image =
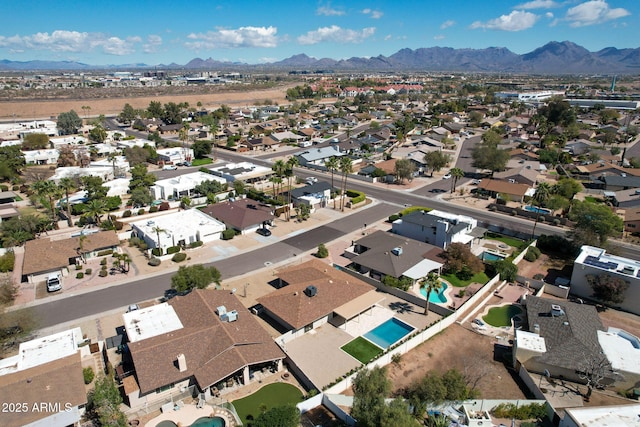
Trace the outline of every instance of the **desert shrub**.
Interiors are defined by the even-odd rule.
[[[15,259],[15,255],[13,251],[9,251],[0,257],[0,272],[6,272],[13,271],[14,267]]]
[[[152,255],[156,256],[160,256],[164,253],[162,253],[162,248],[153,248],[151,252],[152,252]]]
[[[511,213],[512,216],[517,216],[517,212],[516,210],[512,210]]]
[[[145,210],[143,209],[139,209],[137,213],[137,215],[143,215],[145,214]]]
[[[108,274],[107,270],[105,269],[106,270],[102,270],[98,273],[99,277],[106,277]]]
[[[124,223],[119,221],[114,221],[115,229],[119,231],[123,229],[124,225]]]
[[[113,254],[113,250],[111,249],[106,249],[108,250],[99,251],[97,254],[97,256],[102,256],[111,255]]]
[[[84,273],[82,272],[78,272],[76,275],[76,279],[82,279],[84,277]]]
[[[543,223],[546,221],[546,217],[542,215],[541,215],[538,220]]]
[[[541,273],[538,273],[533,276],[534,281],[535,280],[543,280],[545,276],[545,275]]]
[[[8,191],[9,188],[8,185],[3,184],[1,185],[0,186],[0,191]]]
[[[102,266],[106,266],[107,262],[106,258],[102,258],[104,259],[101,259],[100,264]]]
[[[148,265],[153,266],[158,266],[161,264],[161,260],[158,258],[153,257],[149,259],[148,264]]]
[[[533,262],[537,260],[540,255],[540,250],[534,247],[529,247],[526,252],[524,258],[525,260],[529,262]]]
[[[189,244],[190,249],[191,248],[195,248],[199,247],[203,245],[203,242],[201,241],[196,241]]]
[[[319,244],[317,249],[316,256],[319,258],[324,258],[328,257],[329,253],[328,250],[325,245],[321,243],[322,244]]]
[[[151,206],[149,209],[149,213],[154,213],[159,211],[158,206]]]
[[[20,187],[19,185],[13,185],[12,187],[12,191],[17,192],[15,191],[19,191]]]
[[[187,256],[186,253],[182,252],[183,253],[177,253],[172,257],[172,261],[177,263],[181,262],[185,260]]]
[[[131,210],[128,210],[128,209],[124,211],[122,216],[123,218],[127,218],[132,216],[132,214]]]
[[[180,252],[180,247],[178,246],[170,246],[172,247],[168,247],[166,251],[166,254],[174,254]]]
[[[545,404],[539,404],[533,403],[526,405],[517,406],[512,403],[503,403],[496,406],[492,411],[493,415],[498,418],[514,418],[519,420],[536,419],[541,419],[545,418],[547,414],[545,408]]]
[[[494,212],[498,209],[497,208],[495,205],[491,205],[489,208],[489,211]]]
[[[553,223],[555,226],[559,226],[561,224],[561,220],[558,218],[554,218]]]
[[[397,214],[393,214],[388,217],[388,221],[390,222],[394,222],[396,220],[400,218],[401,217]]]
[[[83,371],[84,383],[88,385],[92,382],[95,376],[95,374],[92,368],[90,367],[85,367],[87,368],[83,368]]]
[[[87,268],[85,271],[86,276],[87,275],[91,275],[92,274],[92,270],[91,268]]]
[[[232,240],[235,235],[235,231],[232,229],[225,229],[222,233],[222,240]]]
[[[75,267],[76,270],[80,270],[82,269],[82,265],[80,264],[76,264]]]

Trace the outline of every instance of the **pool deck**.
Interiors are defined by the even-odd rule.
[[[176,405],[176,409],[171,411],[165,412],[146,423],[144,427],[155,427],[163,421],[171,421],[177,425],[188,426],[195,422],[197,419],[205,417],[217,417],[222,418],[225,422],[225,426],[229,427],[236,425],[234,420],[229,416],[226,410],[206,404],[201,408],[197,408],[197,404],[183,404],[182,406]]]

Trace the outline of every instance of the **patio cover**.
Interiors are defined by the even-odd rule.
[[[414,280],[417,280],[424,277],[433,270],[439,270],[443,264],[438,262],[427,259],[423,259],[423,260],[409,269],[402,274]]]
[[[348,321],[386,298],[374,290],[372,290],[350,301],[335,309],[334,313]]]
[[[473,228],[467,235],[468,235],[474,238],[482,238],[488,230],[487,228],[476,226],[478,227]]]

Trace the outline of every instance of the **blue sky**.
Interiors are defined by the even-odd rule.
[[[572,41],[594,52],[605,47],[636,48],[640,39],[640,0],[541,0],[519,1],[493,0],[319,1],[291,0],[257,1],[251,0],[186,2],[161,0],[151,1],[112,0],[107,2],[67,0],[32,0],[28,1],[4,0],[2,4],[3,23],[0,27],[0,58],[18,61],[39,60],[73,60],[94,65],[141,63],[152,65],[175,63],[184,64],[196,57],[256,64],[278,61],[302,52],[313,57],[339,59],[393,54],[402,48],[441,47],[467,48],[505,47],[518,54],[526,53],[551,41]]]

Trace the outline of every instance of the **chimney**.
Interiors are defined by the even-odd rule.
[[[186,359],[184,355],[185,354],[179,354],[177,357],[177,361],[179,370],[180,372],[184,372],[187,370]]]

